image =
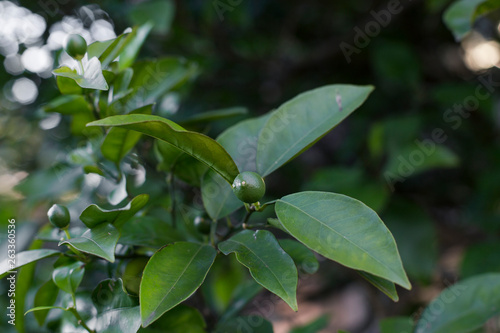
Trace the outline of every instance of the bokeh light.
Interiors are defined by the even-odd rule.
[[[35,83],[31,80],[23,77],[18,79],[13,83],[12,88],[12,95],[15,100],[16,101],[22,104],[29,104],[35,101],[38,95],[38,89]]]

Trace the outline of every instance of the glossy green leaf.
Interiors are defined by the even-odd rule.
[[[117,127],[114,127],[109,130],[101,146],[101,151],[104,157],[117,164],[128,154],[137,143],[141,137],[141,133]],[[152,114],[152,105],[147,105],[131,112],[130,114]]]
[[[317,333],[321,331],[322,330],[326,329],[329,323],[329,318],[327,315],[323,315],[321,316],[310,323],[306,325],[300,327],[296,327],[291,330],[290,333]]]
[[[34,307],[36,308],[44,306],[52,307],[56,301],[58,295],[59,289],[54,283],[52,279],[50,279],[44,284],[40,287],[35,296],[34,301]],[[37,310],[34,315],[39,325],[41,326],[43,325],[48,314],[49,310]]]
[[[214,248],[208,245],[185,242],[180,242],[167,246],[157,251],[150,259],[143,273],[140,289],[140,295],[141,317],[143,326],[146,327],[159,318],[160,316],[185,300],[195,292],[203,282],[216,257],[216,252]]]
[[[414,333],[413,326],[413,322],[412,318],[408,317],[392,317],[388,318],[385,318],[380,321],[380,333]]]
[[[159,116],[145,115],[127,115],[125,116],[116,116],[110,117],[90,123],[88,126],[119,126],[125,129],[134,130],[149,135],[166,142],[178,148],[187,154],[199,160],[218,173],[228,182],[231,184],[235,177],[238,175],[239,171],[231,157],[221,145],[214,140],[200,133],[187,131],[175,123]]]
[[[102,64],[102,68],[105,68],[118,57],[125,48],[135,37],[137,33],[137,27],[130,32],[123,34],[112,40],[108,47],[98,56],[99,60]],[[106,44],[108,41],[105,41]]]
[[[269,113],[260,117],[243,121],[229,128],[220,135],[217,140],[226,150],[231,156],[241,171],[256,171],[256,159],[258,134],[272,113]],[[230,185],[219,175],[213,171],[209,170],[202,179],[201,188],[203,201],[206,211],[212,219],[216,220],[231,213],[244,205],[234,194]]]
[[[266,176],[293,158],[321,138],[360,106],[367,98],[374,88],[370,86],[336,85],[331,85],[315,89],[301,94],[279,107],[267,121],[260,131],[257,148],[257,170],[262,176]]]
[[[303,272],[308,274],[312,274],[316,273],[319,268],[319,263],[315,255],[311,250],[301,243],[294,240],[288,239],[280,239],[278,241],[281,248],[292,258],[296,265],[299,270]]]
[[[82,281],[85,270],[83,262],[76,261],[70,263],[55,267],[52,273],[52,278],[57,287],[65,292],[70,294],[74,294],[76,290]]]
[[[214,333],[244,332],[247,333],[273,333],[273,327],[271,323],[266,319],[260,316],[244,316],[240,317],[237,317],[220,324],[216,327]]]
[[[264,230],[253,231],[249,230],[245,230],[233,236],[229,239],[218,244],[218,249],[227,255],[234,252],[238,261],[248,268],[253,278],[260,284],[267,289],[280,297],[296,312],[297,308],[296,292],[298,280],[297,269],[292,259],[280,246],[273,234],[268,231]]]
[[[496,273],[492,273],[475,276],[459,282],[452,286],[447,288],[435,299],[429,304],[422,314],[417,324],[415,333],[445,333],[449,332],[460,333],[470,332],[480,327],[490,318],[500,313],[500,274]],[[439,315],[436,315],[436,309],[439,309]]]
[[[180,304],[167,312],[151,325],[146,328],[141,328],[137,333],[162,333],[166,332],[173,333],[205,333],[206,324],[202,315],[197,309],[181,304]]]
[[[146,216],[139,216],[131,219],[124,223],[120,230],[121,236],[118,242],[121,244],[134,246],[142,246],[154,248],[159,248],[167,244],[183,240],[185,239],[180,233],[169,224],[157,218]]]
[[[121,279],[116,280],[108,279],[99,283],[92,293],[91,297],[94,305],[97,310],[97,318],[95,328],[96,332],[109,333],[136,333],[139,329],[141,324],[139,303],[137,297],[132,297],[128,295],[123,288],[123,283]]]
[[[141,194],[132,199],[125,207],[111,210],[105,210],[94,204],[87,207],[80,215],[80,220],[89,228],[93,228],[103,223],[113,224],[115,227],[119,228],[127,221],[146,205],[149,199],[149,195],[145,194]]]
[[[0,263],[0,278],[6,277],[9,271],[14,271],[19,268],[27,264],[49,257],[62,254],[60,252],[55,250],[45,249],[36,249],[38,250],[24,251],[16,253],[15,258],[9,259],[8,257]]]
[[[364,271],[383,278],[400,285],[409,290],[411,285],[403,268],[396,244],[390,232],[375,212],[359,201],[340,194],[321,192],[301,192],[286,196],[276,202],[275,209],[279,221],[289,234],[313,250],[328,258],[351,268]]]
[[[58,97],[57,97],[47,104],[43,106],[43,110],[47,112],[57,112],[63,114],[72,114],[87,113],[91,113],[92,111],[91,107],[84,97],[80,95],[63,95]]]
[[[138,27],[134,29],[135,33],[127,44],[119,54],[118,66],[118,70],[121,71],[131,66],[135,60],[138,54],[140,49],[145,41],[151,30],[154,26],[150,22],[146,22]],[[165,15],[165,13],[157,13],[161,15]],[[138,7],[141,4],[137,4]]]
[[[95,57],[99,58],[117,38],[121,38],[118,36],[119,37],[103,41],[96,41],[90,44],[87,49],[87,54],[88,58],[92,58]]]
[[[448,28],[453,34],[456,40],[459,41],[463,39],[471,30],[476,11],[479,5],[483,3],[487,2],[487,0],[458,0],[453,3],[445,12],[443,15],[444,22]]]
[[[80,251],[100,257],[111,262],[115,262],[115,248],[120,236],[119,232],[113,225],[105,223],[107,224],[100,224],[93,228],[88,230],[81,236],[77,238],[73,238],[60,242],[59,245],[68,244]]]
[[[98,57],[94,57],[89,60],[84,66],[84,70],[83,75],[77,73],[77,71],[65,66],[55,69],[52,73],[57,76],[60,76],[72,79],[81,87],[91,89],[106,90],[110,89],[102,73],[101,64],[97,58]]]
[[[389,297],[394,301],[397,302],[399,299],[394,283],[374,275],[365,272],[359,271],[358,272],[359,274],[370,283]]]

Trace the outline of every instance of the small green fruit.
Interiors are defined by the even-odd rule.
[[[72,34],[68,36],[68,37],[65,44],[65,51],[73,58],[77,60],[81,60],[84,56],[87,51],[87,44],[85,40],[82,36],[76,34]]]
[[[68,207],[66,207],[62,205],[54,204],[48,211],[47,213],[49,220],[53,226],[62,229],[66,228],[69,225],[70,221],[70,214],[67,208]]]
[[[128,292],[132,294],[139,295],[140,287],[141,280],[144,269],[149,259],[143,258],[133,258],[127,265],[124,271],[122,278],[125,288]]]
[[[204,218],[200,216],[197,216],[194,221],[194,225],[197,231],[201,233],[202,234],[206,235],[210,233],[211,225],[210,221],[209,221]]]
[[[265,183],[262,177],[258,173],[246,171],[239,174],[234,180],[232,187],[235,194],[240,200],[246,203],[253,203],[257,202],[264,196],[265,192]]]

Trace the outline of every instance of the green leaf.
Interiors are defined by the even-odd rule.
[[[108,90],[109,88],[107,83],[102,73],[101,64],[98,59],[95,57],[90,59],[84,67],[83,75],[78,74],[76,70],[63,66],[57,69],[53,70],[53,75],[69,78],[74,80],[79,86],[83,88],[103,90]]]
[[[14,271],[19,268],[27,264],[49,257],[62,254],[60,252],[55,250],[45,249],[36,249],[38,250],[25,251],[16,253],[15,258],[9,259],[8,257],[1,262],[0,263],[0,278],[2,278],[9,274],[9,271]]]
[[[101,224],[93,228],[88,230],[81,236],[77,238],[73,238],[60,242],[59,245],[68,244],[80,251],[100,257],[111,262],[115,262],[115,248],[119,238],[120,238],[120,233],[113,225],[105,223],[107,224]]]
[[[178,148],[187,154],[199,160],[218,173],[228,182],[232,184],[233,180],[239,173],[238,169],[231,157],[224,149],[221,145],[214,140],[200,133],[187,131],[175,123],[167,119],[158,116],[146,115],[126,115],[124,116],[116,116],[110,117],[90,123],[88,126],[119,126],[126,129],[133,130],[143,133],[164,141]]]
[[[413,322],[412,318],[408,317],[392,317],[388,318],[385,318],[380,321],[380,333],[413,333]]]
[[[321,192],[301,192],[286,196],[276,202],[275,209],[279,221],[289,234],[313,250],[326,257],[350,268],[364,271],[398,284],[409,290],[411,285],[404,271],[395,241],[390,232],[375,212],[359,201],[340,194]]]
[[[295,311],[297,311],[296,291],[298,282],[297,269],[292,259],[279,245],[273,234],[268,231],[264,230],[253,231],[249,230],[245,230],[233,236],[229,239],[223,242],[219,243],[218,248],[226,255],[235,251],[237,260],[248,268],[253,278],[260,284],[267,289],[280,297]]]
[[[97,317],[95,330],[100,333],[136,333],[139,329],[141,324],[138,298],[129,296],[123,288],[123,283],[121,279],[116,280],[108,279],[99,283],[92,293],[91,297],[94,305],[97,310]]]
[[[104,157],[117,164],[128,154],[137,143],[141,137],[141,133],[117,127],[115,127],[110,129],[103,142],[101,147],[101,151]],[[146,105],[129,113],[131,114],[152,114],[152,105]]]
[[[59,309],[65,311],[69,311],[65,308],[56,306],[37,306],[39,307],[35,307],[27,311],[24,315],[25,315],[31,312],[39,311],[43,311],[48,313],[49,310],[55,309]]]
[[[329,318],[327,315],[323,315],[321,316],[310,323],[304,326],[294,328],[289,332],[292,333],[315,333],[319,332],[327,327],[329,323]]]
[[[184,240],[183,236],[169,224],[160,219],[148,216],[139,216],[131,219],[124,223],[120,230],[121,236],[118,243],[133,246],[142,246],[154,248],[159,248],[167,244],[179,241]]]
[[[272,325],[269,321],[264,318],[260,316],[245,316],[243,317],[237,317],[220,324],[215,329],[214,333],[242,332],[249,333],[274,333]]]
[[[82,94],[82,88],[72,79],[66,77],[58,76],[56,78],[56,83],[61,94],[65,94],[76,95]]]
[[[88,114],[92,112],[91,106],[87,102],[83,96],[79,95],[65,95],[57,97],[47,104],[42,107],[45,112],[57,112],[63,114],[78,114],[82,113],[84,114]]]
[[[319,268],[319,263],[315,256],[313,252],[301,243],[294,240],[288,239],[282,239],[278,240],[280,247],[293,259],[298,269],[308,274],[312,274],[316,273]]]
[[[135,28],[136,32],[135,33],[127,44],[119,54],[118,66],[118,70],[121,71],[131,66],[137,57],[139,51],[153,27],[151,23],[147,22],[139,27]],[[141,3],[135,5],[136,8],[141,5]],[[157,13],[164,16],[166,13]]]
[[[65,292],[70,294],[74,294],[76,290],[82,281],[85,270],[83,262],[75,261],[55,267],[52,273],[52,278],[57,287]]]
[[[490,273],[476,276],[459,282],[452,286],[447,288],[435,299],[429,304],[422,314],[416,328],[415,333],[446,333],[450,332],[459,333],[463,333],[470,332],[482,326],[490,318],[500,313],[500,274],[496,273]],[[439,309],[439,314],[436,316],[436,309]]]
[[[148,22],[153,25],[153,32],[162,34],[166,34],[170,29],[175,13],[175,5],[173,1],[167,0],[150,0],[148,1],[144,1],[140,3],[134,4],[130,8],[130,12],[129,14],[130,18],[134,24],[139,25],[144,24]]]
[[[263,116],[243,121],[229,128],[220,135],[217,140],[226,150],[231,156],[241,171],[256,171],[256,159],[258,134],[272,113],[269,113]],[[213,171],[209,170],[202,179],[201,188],[203,201],[206,211],[212,219],[216,220],[229,214],[244,205],[234,194],[230,185],[219,175]]]
[[[167,246],[157,251],[151,258],[145,268],[143,274],[140,287],[140,295],[141,317],[143,326],[146,327],[159,318],[160,316],[185,300],[195,292],[203,282],[216,257],[216,252],[214,248],[208,245],[185,242],[179,242],[172,245]]]
[[[166,332],[171,333],[205,333],[206,324],[202,315],[197,309],[181,304],[180,304],[166,313],[151,325],[146,328],[141,328],[137,333],[162,333]]]
[[[198,72],[197,65],[182,58],[167,57],[162,59],[138,61],[131,67],[134,71],[134,75],[130,84],[131,88],[136,88],[134,94],[131,95],[135,98],[140,97],[147,103],[153,102],[170,90],[180,85],[195,76]]]
[[[230,118],[247,114],[248,112],[247,108],[243,107],[232,107],[223,109],[208,111],[196,114],[190,117],[178,122],[183,126],[187,125],[200,124],[204,124],[224,119]]]
[[[303,93],[279,107],[266,122],[259,135],[257,150],[257,170],[262,176],[266,176],[302,152],[325,135],[361,105],[373,90],[373,86],[334,85],[330,85]]]
[[[487,2],[487,0],[458,0],[448,7],[448,9],[444,12],[443,17],[444,22],[448,28],[453,34],[456,41],[462,40],[471,30],[476,11],[481,4]]]
[[[41,307],[43,306],[48,307],[52,307],[55,302],[56,302],[59,290],[59,289],[54,283],[51,278],[44,284],[40,287],[35,296],[34,300],[34,304],[35,308]],[[43,311],[38,309],[34,314],[34,315],[39,325],[41,326],[43,325],[48,314],[49,310],[48,309]]]
[[[80,215],[80,219],[87,227],[91,229],[103,223],[113,224],[115,227],[119,228],[127,221],[146,205],[149,199],[149,195],[145,194],[141,194],[132,199],[125,207],[111,210],[105,210],[94,204],[87,207]]]
[[[359,274],[370,283],[385,294],[394,301],[397,302],[399,299],[394,283],[374,275],[365,272],[359,271],[358,272]]]

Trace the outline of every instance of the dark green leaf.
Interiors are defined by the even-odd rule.
[[[120,227],[141,209],[142,209],[149,199],[149,195],[145,194],[141,194],[132,199],[125,207],[111,210],[105,210],[94,204],[87,207],[80,216],[80,220],[89,228],[93,228],[103,223],[114,224],[118,229]]]
[[[182,302],[194,293],[203,282],[208,272],[216,257],[216,252],[214,248],[208,245],[184,242],[179,242],[158,250],[150,259],[143,273],[140,289],[140,295],[141,317],[143,326],[146,327],[159,318],[163,314]]]
[[[74,80],[66,77],[58,76],[56,78],[56,83],[61,94],[71,94],[69,95],[78,94],[82,94],[82,89]]]
[[[76,290],[82,281],[85,270],[83,262],[76,261],[70,263],[55,267],[52,273],[52,278],[57,287],[65,292],[70,294],[74,294]]]
[[[115,127],[110,129],[103,142],[101,147],[101,151],[104,157],[117,164],[125,157],[141,138],[141,133],[117,127]],[[147,105],[131,112],[130,114],[152,114],[152,105]]]
[[[262,176],[266,176],[293,158],[322,137],[342,121],[362,104],[373,90],[373,86],[334,85],[323,87],[303,93],[279,107],[271,116],[260,131],[257,148],[257,170]]]
[[[123,283],[121,279],[115,280],[108,279],[99,283],[92,293],[92,301],[97,310],[97,320],[95,330],[100,333],[136,333],[139,329],[141,324],[138,298],[127,295],[123,288]]]
[[[351,268],[364,271],[396,283],[410,290],[411,285],[404,271],[395,241],[390,232],[375,212],[359,201],[343,195],[323,192],[302,192],[286,196],[276,202],[275,210],[281,224],[289,234],[313,250],[326,257]]]
[[[0,278],[6,277],[9,271],[14,271],[19,268],[27,264],[49,257],[61,254],[61,252],[55,250],[45,249],[36,249],[38,250],[25,251],[16,253],[15,258],[11,259],[7,258],[3,260],[0,264]]]
[[[51,279],[41,286],[37,292],[34,299],[34,307],[36,308],[40,307],[45,306],[51,307],[56,302],[59,290],[59,289],[54,283]],[[34,316],[41,327],[43,325],[48,314],[49,310],[40,310],[36,312],[35,311]]]
[[[236,316],[244,309],[247,304],[255,298],[264,288],[253,279],[247,279],[247,280],[239,284],[237,288],[234,292],[231,302],[227,307],[227,309],[221,316],[219,322],[220,323],[227,321]]]
[[[360,275],[374,286],[385,294],[389,297],[394,301],[397,302],[399,299],[394,283],[374,275],[365,272],[359,271],[358,272]]]
[[[170,243],[182,240],[184,240],[177,230],[167,223],[157,218],[145,216],[141,216],[139,217],[135,217],[124,223],[120,230],[121,236],[119,240],[119,244],[150,247],[154,248],[158,248]]]
[[[43,110],[47,112],[57,112],[63,114],[72,114],[87,113],[87,114],[92,112],[91,106],[87,102],[83,96],[79,95],[64,95],[56,98],[47,104],[43,106]]]
[[[299,270],[308,274],[314,274],[319,268],[319,263],[316,257],[312,251],[301,243],[294,240],[288,239],[280,239],[278,241],[281,248],[292,258],[296,265]]]
[[[141,328],[138,333],[162,333],[166,332],[171,333],[205,333],[206,324],[202,315],[197,309],[181,304],[180,304],[166,313],[151,325],[146,328]]]
[[[500,274],[496,273],[490,273],[476,276],[459,282],[441,292],[441,294],[429,304],[422,314],[416,328],[415,333],[463,333],[470,332],[480,327],[490,318],[500,313]],[[438,315],[436,315],[437,309],[439,309]]]
[[[162,117],[149,115],[127,115],[125,116],[116,116],[110,117],[90,123],[88,126],[119,126],[130,130],[134,130],[154,137],[169,143],[183,151],[185,153],[199,160],[218,173],[228,182],[231,184],[239,172],[237,167],[230,155],[226,152],[222,146],[212,139],[200,133],[187,131],[178,125]]]
[[[220,251],[227,255],[235,251],[238,260],[249,269],[252,276],[256,281],[264,287],[280,297],[295,311],[297,311],[296,291],[298,282],[297,269],[292,259],[279,245],[273,234],[268,231],[264,230],[253,231],[249,230],[245,230],[233,236],[229,240],[219,243],[218,247]]]
[[[107,224],[100,224],[93,228],[88,230],[81,236],[77,238],[73,238],[60,242],[59,245],[68,244],[80,251],[100,257],[111,262],[114,262],[115,258],[114,254],[116,245],[120,236],[119,232],[113,225],[105,223]]]

